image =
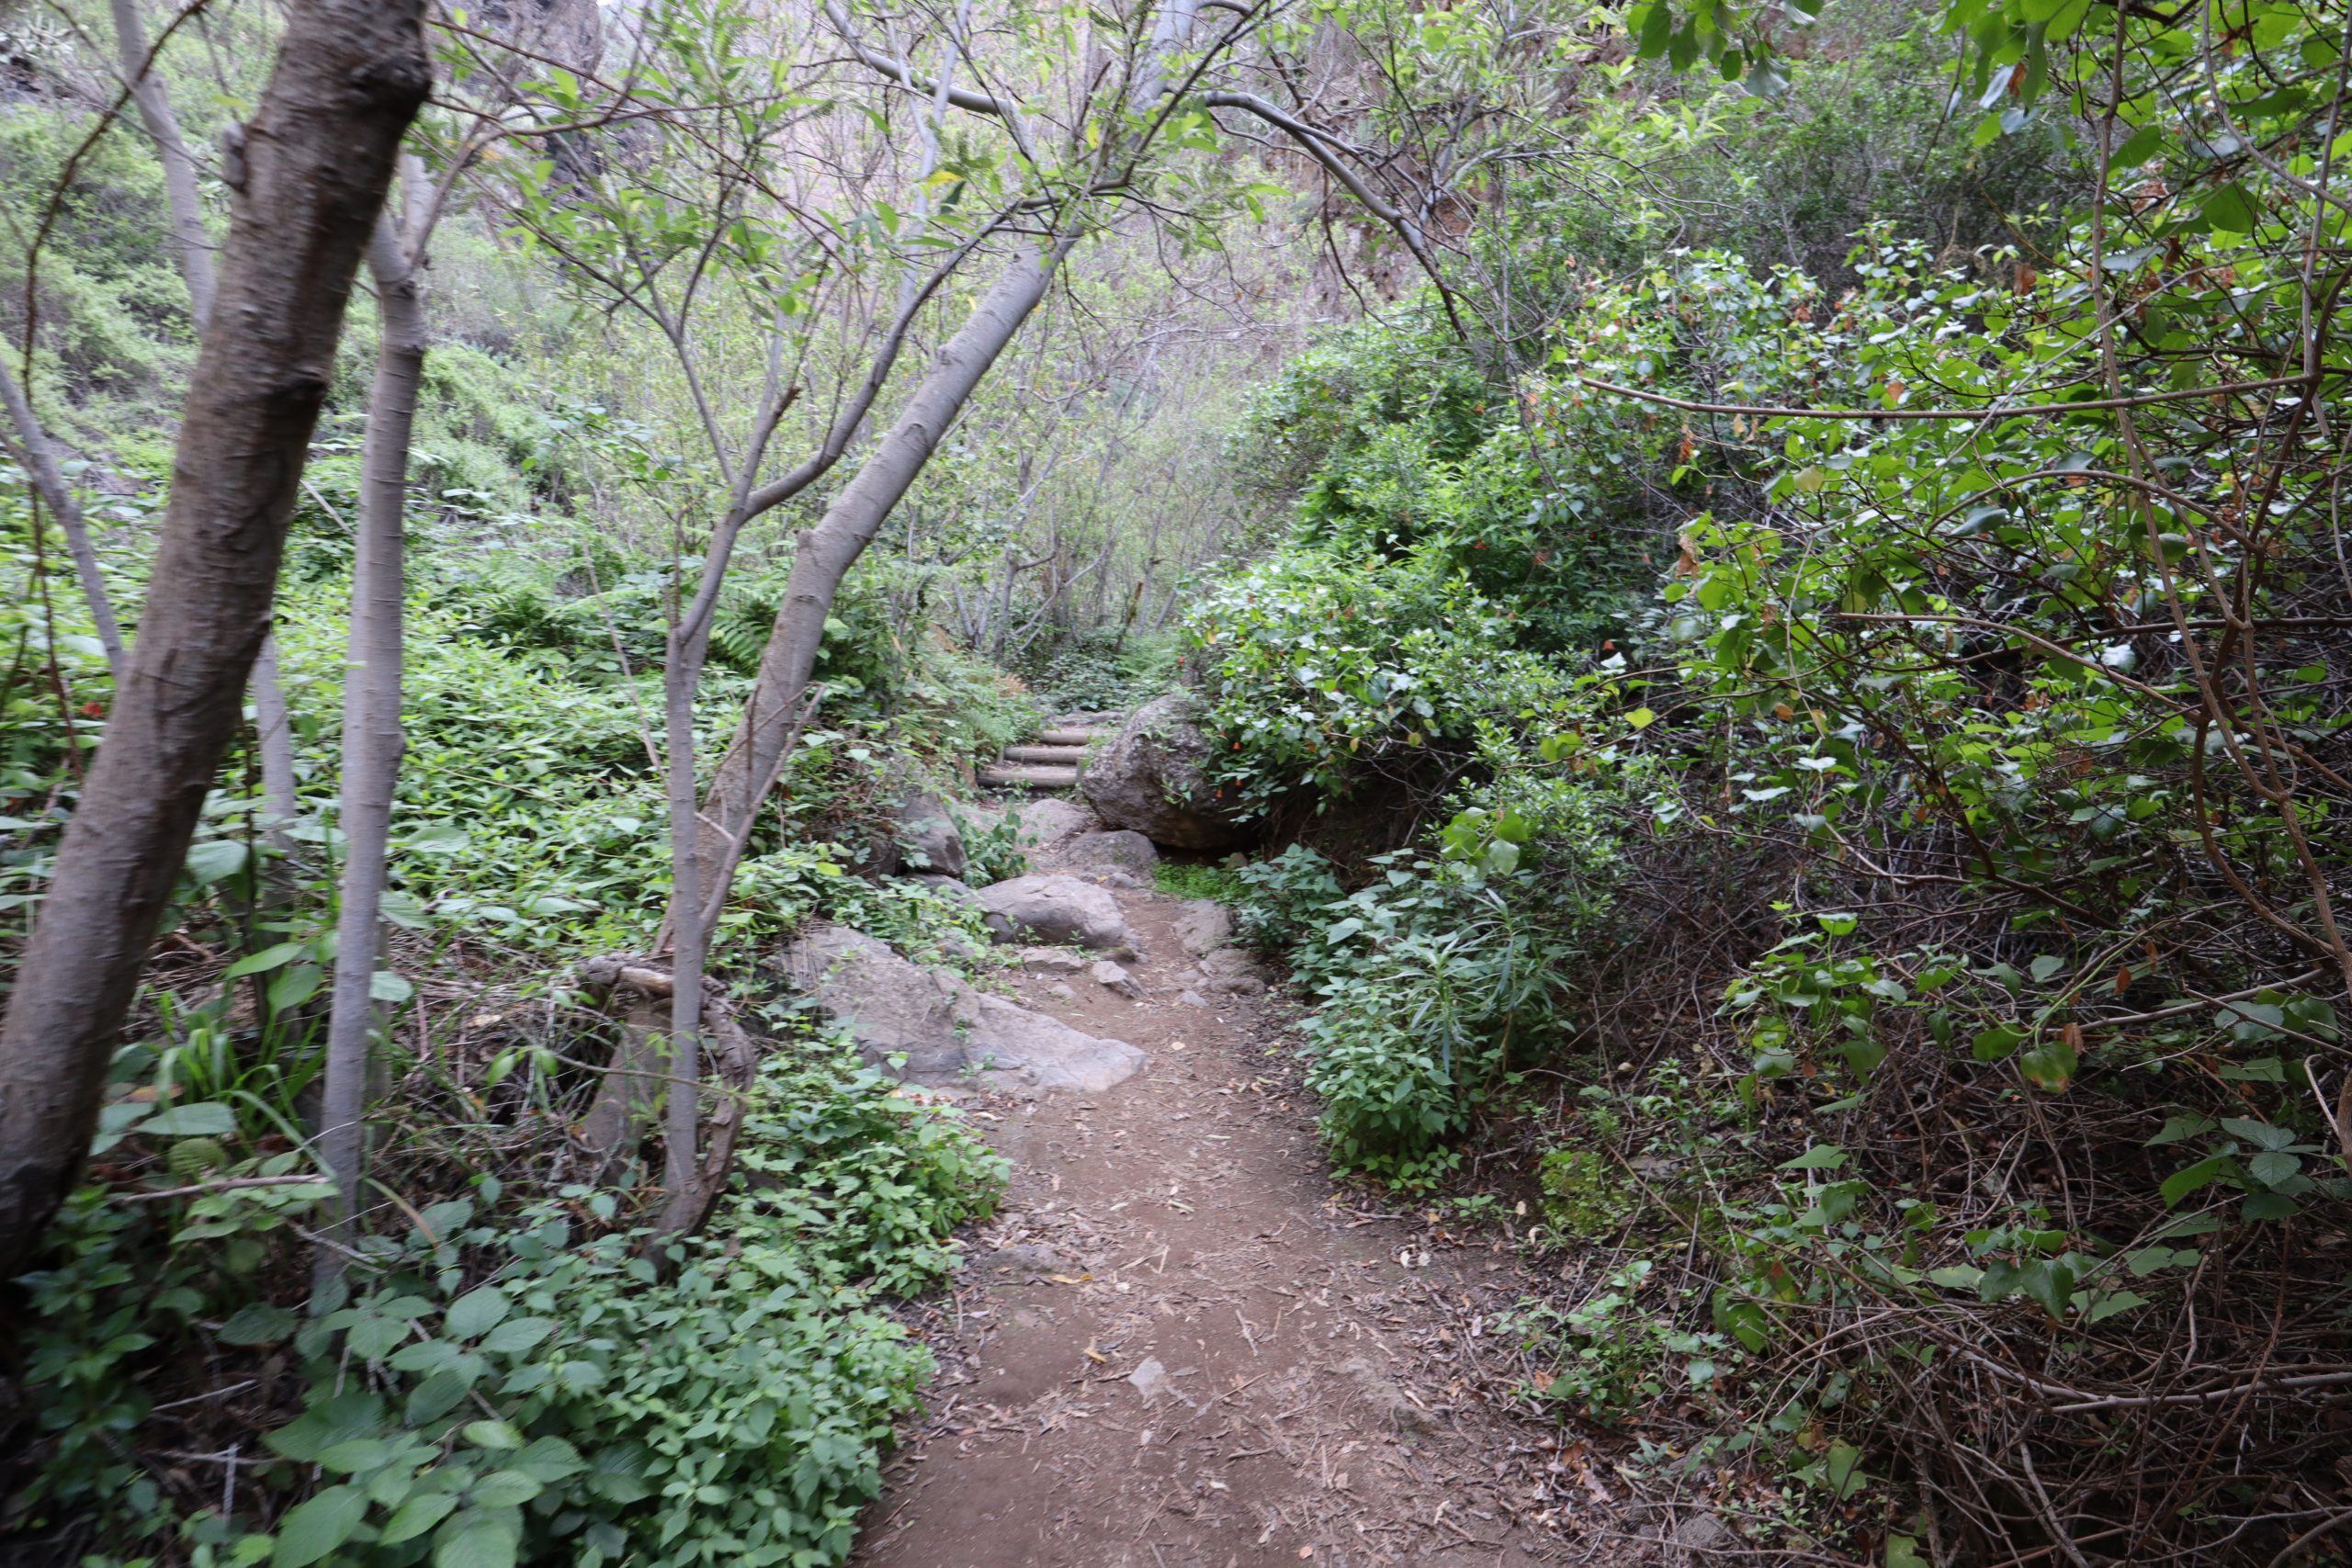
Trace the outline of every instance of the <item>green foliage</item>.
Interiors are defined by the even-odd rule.
[[[428,1205],[404,1236],[365,1238],[366,1266],[302,1316],[260,1295],[272,1232],[319,1199],[320,1184],[223,1190],[175,1205],[119,1203],[94,1188],[74,1200],[55,1265],[25,1279],[41,1317],[28,1365],[42,1412],[43,1469],[18,1510],[71,1510],[112,1520],[111,1547],[176,1531],[199,1549],[279,1564],[516,1563],[560,1552],[570,1562],[831,1563],[846,1556],[858,1507],[879,1489],[878,1454],[930,1363],[879,1306],[886,1299],[936,1286],[955,1265],[948,1232],[993,1207],[1004,1164],[947,1114],[909,1102],[843,1044],[822,1038],[795,1040],[764,1062],[745,1112],[741,1179],[707,1238],[648,1246],[644,1234],[615,1229],[616,1195],[583,1188],[501,1212],[499,1183],[482,1179],[475,1197]],[[151,1413],[137,1369],[209,1339],[233,1347],[293,1346],[311,1384],[302,1415],[267,1438],[277,1462],[253,1472],[265,1493],[309,1492],[258,1537],[212,1512],[176,1521],[144,1472],[121,1456]],[[130,1135],[154,1142],[166,1117],[210,1127],[184,1105],[135,1124]],[[258,1168],[279,1175],[294,1158],[277,1155]]]
[[[1548,1151],[1539,1163],[1538,1173],[1544,1219],[1554,1229],[1577,1238],[1593,1239],[1620,1227],[1632,1212],[1614,1163],[1603,1155],[1587,1148],[1563,1147]]]
[[[1155,863],[1152,874],[1157,890],[1171,897],[1185,900],[1209,899],[1243,908],[1250,898],[1250,887],[1239,867],[1162,859]]]

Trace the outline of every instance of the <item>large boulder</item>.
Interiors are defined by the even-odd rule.
[[[1015,808],[1017,843],[1034,859],[1077,836],[1099,830],[1103,824],[1089,807],[1057,796],[1026,802]]]
[[[978,891],[979,903],[989,912],[989,926],[1001,941],[1080,946],[1100,950],[1136,946],[1134,936],[1110,892],[1071,875],[1034,874],[994,884]]]
[[[1225,947],[1232,939],[1236,926],[1231,911],[1223,903],[1211,899],[1188,900],[1179,906],[1170,924],[1185,952],[1199,958]]]
[[[887,858],[905,871],[961,879],[967,870],[967,855],[959,828],[944,802],[931,794],[917,791],[901,797],[889,810],[891,844]]]
[[[814,998],[825,1012],[852,1030],[869,1063],[903,1052],[905,1077],[922,1083],[948,1083],[966,1069],[964,1044],[956,1028],[960,985],[952,976],[927,971],[897,955],[883,942],[848,927],[820,924],[794,942],[774,964],[796,989]]]
[[[1146,1060],[1140,1049],[1123,1042],[1089,1036],[1056,1020],[978,991],[947,975],[924,970],[894,953],[884,943],[849,928],[829,925],[811,929],[774,962],[774,966],[825,1012],[850,1030],[868,1062],[881,1065],[895,1055],[905,1057],[899,1074],[912,1082],[945,1087],[974,1079],[995,1088],[1019,1087],[1092,1092],[1109,1088],[1138,1071]]]
[[[1130,829],[1082,833],[1063,842],[1053,856],[1058,864],[1080,875],[1101,878],[1114,874],[1139,886],[1148,886],[1159,856],[1150,839]]]
[[[1081,773],[1079,788],[1102,819],[1112,828],[1134,829],[1164,847],[1199,851],[1227,851],[1248,842],[1251,834],[1217,798],[1204,768],[1213,746],[1193,720],[1191,698],[1181,691],[1159,697],[1136,711],[1114,738],[1093,757]]]

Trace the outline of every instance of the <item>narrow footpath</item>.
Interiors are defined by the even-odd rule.
[[[1495,1241],[1457,1244],[1430,1212],[1375,1210],[1334,1188],[1281,1033],[1287,1005],[1275,996],[1210,994],[1170,923],[1180,905],[1154,892],[1116,895],[1143,950],[1132,998],[1079,975],[1021,971],[1012,982],[1020,1004],[1144,1050],[1144,1071],[1098,1094],[984,1094],[966,1102],[1014,1171],[1003,1211],[967,1239],[968,1260],[950,1298],[929,1304],[919,1325],[941,1362],[924,1418],[910,1423],[854,1561],[874,1568],[1239,1568],[1243,1564],[1624,1562],[1606,1506],[1611,1483],[1560,1429],[1498,1408],[1519,1368],[1515,1344],[1488,1326],[1524,1288],[1517,1258]]]

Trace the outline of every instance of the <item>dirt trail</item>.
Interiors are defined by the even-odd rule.
[[[856,1560],[869,1568],[1227,1568],[1280,1562],[1479,1564],[1583,1560],[1558,1530],[1570,1515],[1547,1429],[1482,1404],[1485,1318],[1515,1299],[1521,1282],[1509,1253],[1449,1248],[1427,1214],[1371,1213],[1334,1190],[1279,1037],[1281,1001],[1222,996],[1207,1010],[1177,999],[1199,980],[1169,924],[1175,904],[1151,893],[1119,897],[1145,948],[1141,1000],[1125,998],[1080,976],[1023,975],[1013,982],[1021,1003],[1144,1049],[1146,1071],[1102,1094],[977,1100],[973,1109],[1014,1170],[1003,1212],[975,1236],[957,1288],[922,1326],[941,1361],[928,1409],[890,1464]]]

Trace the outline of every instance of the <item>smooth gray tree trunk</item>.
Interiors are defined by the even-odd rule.
[[[269,626],[284,536],[333,365],[356,270],[389,186],[401,140],[430,88],[431,66],[421,27],[424,0],[305,0],[293,6],[268,85],[243,138],[216,295],[186,400],[149,602],[106,733],[68,825],[0,1032],[0,1276],[16,1272],[79,1174],[95,1126],[107,1065],[223,750],[241,721],[244,686]]]
[[[124,79],[162,164],[172,239],[190,298],[192,315],[200,331],[209,315],[216,289],[212,243],[203,220],[195,167],[162,78],[150,69],[149,47],[137,0],[109,0],[118,55]]]
[[[321,1110],[320,1145],[339,1193],[329,1238],[345,1239],[358,1211],[365,1160],[365,1118],[372,1033],[377,1016],[373,995],[391,809],[404,739],[401,728],[404,581],[404,518],[408,468],[427,338],[414,262],[422,243],[402,241],[389,213],[379,220],[367,254],[379,303],[379,345],[367,417],[344,694],[339,818],[345,846],[338,907],[337,942]],[[322,1273],[336,1272],[342,1254],[331,1246],[318,1252]]]
[[[832,501],[817,526],[802,535],[741,726],[715,773],[701,810],[684,824],[696,837],[701,885],[715,889],[724,886],[772,777],[813,671],[827,616],[842,580],[927,463],[938,443],[981,380],[1045,296],[1056,270],[1075,240],[1063,238],[1017,253],[935,358],[904,408],[855,475]]]
[[[112,676],[119,684],[124,675],[126,655],[120,629],[103,580],[85,520],[58,465],[53,449],[22,388],[0,350],[0,396],[15,432],[15,444],[35,491],[56,515]]]

